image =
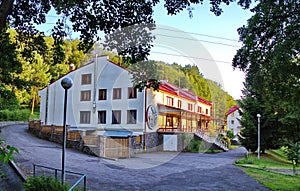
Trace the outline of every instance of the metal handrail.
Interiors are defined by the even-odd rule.
[[[79,173],[71,171],[64,171],[67,173],[71,174],[80,175],[81,177],[76,182],[69,190],[70,191],[71,191],[80,184],[80,181],[81,183],[83,179],[84,189],[83,187],[84,191],[86,191],[86,174]],[[59,171],[63,171],[60,169],[55,168],[42,165],[34,164],[33,165],[33,175],[35,178],[36,174],[36,167],[46,168],[47,169],[54,170],[55,172],[55,179],[57,179],[57,172]]]

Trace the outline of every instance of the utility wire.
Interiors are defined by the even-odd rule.
[[[161,30],[171,31],[179,33],[186,33],[195,35],[204,36],[212,38],[215,38],[225,40],[236,42],[240,42],[238,40],[227,38],[222,37],[218,36],[204,34],[192,32],[189,32],[177,30],[165,28],[158,28]]]
[[[173,38],[184,39],[186,40],[199,41],[207,43],[222,45],[226,46],[235,47],[241,47],[239,46],[230,44],[217,42],[202,40],[197,39],[193,38],[182,37],[178,36],[173,36],[161,34],[156,34],[157,36],[161,36]]]
[[[231,62],[225,61],[215,60],[204,58],[198,57],[188,56],[176,54],[171,53],[159,52],[155,51],[151,51],[150,54],[152,53],[156,54],[160,54],[172,56],[182,57],[189,58],[198,59],[207,61],[212,62],[224,63],[228,64],[232,64]]]

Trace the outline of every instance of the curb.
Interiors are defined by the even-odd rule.
[[[26,182],[27,177],[26,179],[26,177],[18,166],[11,160],[9,160],[9,164],[20,178],[21,178],[23,182]]]

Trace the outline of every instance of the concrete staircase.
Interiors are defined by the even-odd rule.
[[[201,132],[195,132],[197,133],[193,133],[204,141],[208,143],[213,144],[218,147],[225,151],[228,151],[229,150],[227,146],[226,142],[225,142],[219,138],[214,136],[208,135],[207,133]]]

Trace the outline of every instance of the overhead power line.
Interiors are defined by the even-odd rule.
[[[203,60],[211,62],[216,62],[221,63],[232,64],[231,62],[225,61],[216,60],[204,58],[191,56],[182,55],[178,54],[168,53],[155,51],[151,51],[150,54],[152,53],[157,54],[161,54],[165,55],[174,56],[188,58]]]
[[[233,47],[237,47],[237,48],[241,46],[239,46],[230,44],[217,42],[204,40],[200,40],[198,39],[185,37],[177,36],[173,36],[161,34],[157,34],[155,35],[161,36],[173,38],[184,39],[186,40],[197,41],[208,43],[221,45]]]
[[[192,32],[181,31],[172,29],[164,28],[159,28],[160,30],[164,30],[180,33],[186,33],[194,35],[202,36],[206,36],[207,37],[220,39],[225,40],[236,42],[240,42],[237,40],[228,38],[217,36],[204,34]]]

